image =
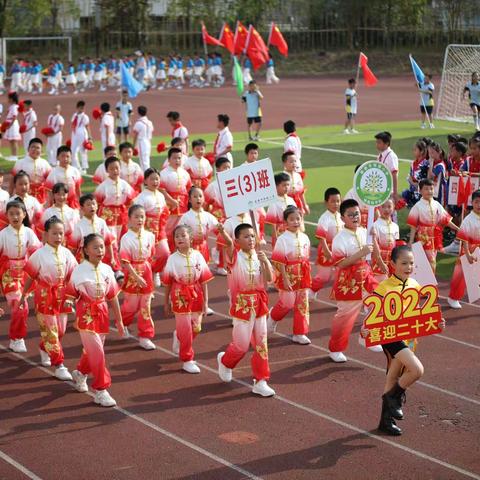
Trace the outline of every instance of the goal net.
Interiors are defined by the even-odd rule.
[[[447,46],[445,53],[439,96],[437,102],[436,117],[440,119],[465,122],[472,121],[472,116],[467,93],[465,99],[463,99],[463,91],[465,86],[471,79],[472,72],[476,71],[480,73],[480,45],[470,45],[452,44]]]

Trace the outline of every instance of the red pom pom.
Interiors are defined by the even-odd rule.
[[[205,158],[213,165],[215,161],[215,156],[214,152],[209,152],[205,154]]]
[[[45,127],[41,129],[41,133],[46,136],[50,136],[54,134],[55,133],[53,129],[54,128],[49,127]]]
[[[21,100],[18,102],[19,112],[22,113],[26,110],[25,109],[24,100]]]
[[[1,124],[0,129],[0,130],[2,133],[4,132],[10,127],[11,123],[12,122],[5,121]]]
[[[406,201],[402,198],[398,200],[397,201],[395,206],[396,210],[400,210],[406,207],[407,204]]]
[[[165,142],[161,142],[157,144],[157,152],[160,153],[164,152],[167,148]]]
[[[24,124],[23,124],[21,125],[20,126],[20,130],[19,128],[20,133],[25,133],[27,128],[28,127]]]
[[[102,114],[102,113],[99,107],[95,107],[92,111],[92,117],[96,120],[100,119]]]
[[[66,146],[70,148],[71,148],[71,139],[67,139],[65,143]]]
[[[86,140],[86,141],[83,142],[83,146],[85,150],[91,151],[95,148],[94,147],[91,141]]]
[[[408,245],[406,244],[408,243],[403,240],[396,240],[395,243],[396,248],[397,247],[404,246]]]
[[[135,147],[133,150],[133,156],[138,156],[139,154],[138,148]]]

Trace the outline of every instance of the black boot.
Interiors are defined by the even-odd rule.
[[[382,409],[380,422],[378,427],[378,431],[379,430],[392,436],[398,436],[402,434],[402,430],[397,426],[393,417],[392,416],[384,394],[382,397]]]
[[[383,395],[383,398],[386,399],[388,407],[393,418],[399,420],[403,420],[404,416],[402,409],[402,404],[405,403],[405,389],[399,386],[398,381],[388,392]]]

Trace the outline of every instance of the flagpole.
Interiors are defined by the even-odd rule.
[[[245,41],[244,53],[246,56],[248,48],[251,36],[252,25],[250,23],[249,27],[246,42]]]
[[[411,54],[409,54],[409,58],[411,63],[412,71],[414,75],[417,85],[417,87],[424,110],[427,119],[429,124],[430,128],[433,128],[433,125],[431,121],[429,113],[427,111],[426,107],[420,87],[420,85],[416,76],[415,71],[413,67],[412,58],[413,58]]]
[[[274,23],[272,20],[270,27],[268,39],[267,43],[267,47],[269,50],[271,39],[273,28]]]
[[[203,21],[201,22],[202,26],[202,38],[204,49],[204,53],[207,57],[208,53],[208,49],[207,44],[205,40],[205,25]]]
[[[358,91],[359,81],[360,72],[361,60],[361,54],[362,52],[359,53],[357,68],[356,77],[356,88]]]

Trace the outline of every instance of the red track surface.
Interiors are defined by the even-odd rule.
[[[3,381],[0,390],[0,479],[26,479],[25,469],[43,479],[219,479],[262,478],[273,479],[446,479],[480,478],[480,401],[479,370],[480,330],[478,326],[480,307],[465,304],[461,311],[444,310],[448,325],[445,335],[421,339],[418,353],[427,370],[423,379],[408,392],[402,438],[387,437],[376,434],[384,376],[385,356],[367,351],[358,345],[358,325],[351,337],[347,364],[332,364],[325,355],[334,308],[324,290],[320,302],[312,303],[310,347],[290,343],[291,318],[287,317],[270,343],[271,383],[278,395],[273,399],[256,398],[250,392],[251,375],[248,355],[238,366],[232,384],[221,384],[216,374],[216,355],[231,339],[224,278],[216,277],[210,284],[210,305],[217,313],[205,320],[203,330],[194,344],[202,373],[196,376],[183,373],[179,361],[170,353],[174,318],[164,319],[160,294],[154,302],[153,316],[156,322],[156,351],[148,352],[139,349],[135,340],[120,340],[113,331],[107,339],[106,353],[113,380],[111,391],[120,408],[103,409],[94,405],[91,397],[75,392],[71,385],[56,380],[38,362],[38,328],[32,314],[29,319],[28,354],[18,355],[7,351],[8,314],[0,320],[0,373]],[[337,89],[341,107],[342,84],[331,80],[317,81],[297,80],[286,104],[265,105],[266,128],[278,127],[291,112],[300,124],[331,123],[344,118],[340,107],[321,98],[328,89]],[[224,89],[193,92],[157,92],[150,94],[158,103],[158,122],[169,109],[180,109],[191,131],[211,131],[217,111],[231,112],[235,129],[243,128],[243,109]],[[74,369],[81,352],[79,337],[70,325],[64,340],[67,367]],[[404,101],[402,110],[377,112],[362,120],[400,119],[409,115]],[[269,96],[286,94],[288,81],[265,90]],[[57,99],[38,97],[35,104],[47,106]],[[399,87],[409,91],[409,81],[392,79]],[[85,97],[94,106],[99,99],[88,93]],[[374,90],[362,90],[362,95],[373,95]],[[66,105],[67,97],[58,97]]]

